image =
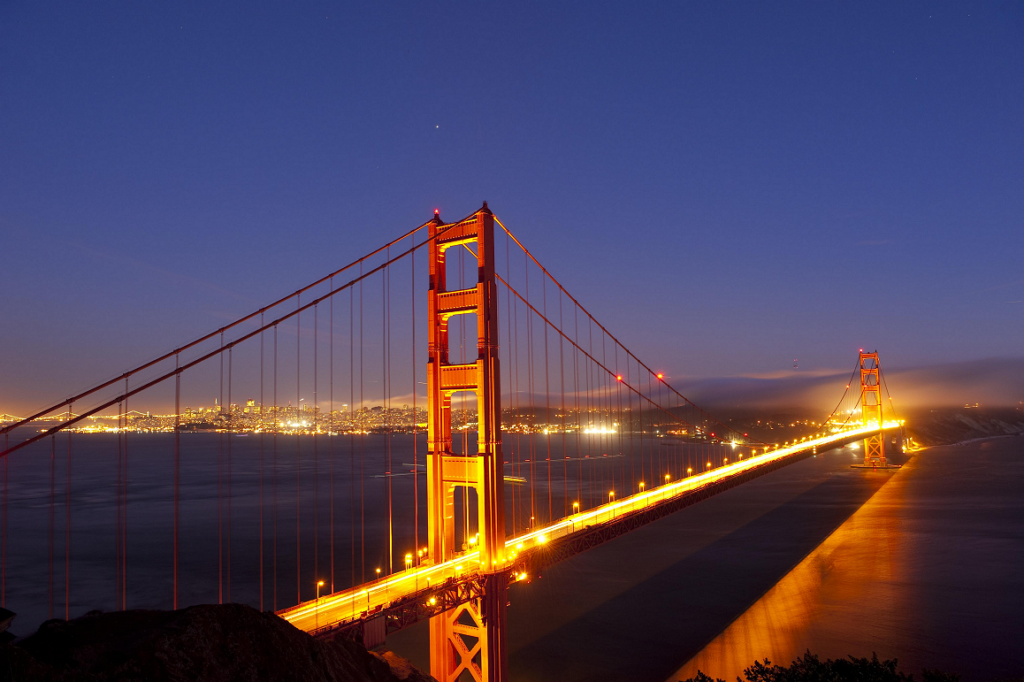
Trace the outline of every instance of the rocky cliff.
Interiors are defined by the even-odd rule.
[[[395,655],[380,656],[367,651],[359,644],[339,638],[329,641],[315,639],[273,614],[260,612],[242,604],[196,606],[176,611],[131,611],[111,613],[94,612],[70,621],[54,620],[44,623],[36,633],[16,643],[0,645],[0,682],[130,681],[167,682],[213,682],[269,680],[315,682],[391,682],[400,680],[426,682],[432,679]]]

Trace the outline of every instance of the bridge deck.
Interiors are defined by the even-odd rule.
[[[757,455],[656,487],[568,516],[549,525],[515,537],[506,542],[507,565],[493,569],[510,573],[510,583],[528,579],[531,567],[551,564],[621,533],[601,537],[599,531],[633,519],[641,525],[674,510],[673,504],[705,491],[710,495],[813,452],[858,439],[877,430],[874,426],[846,430]],[[396,622],[387,624],[389,630],[397,629],[479,595],[479,582],[483,575],[478,551],[471,551],[439,564],[425,564],[282,610],[277,613],[299,629],[315,633],[346,628],[385,612]],[[596,541],[580,544],[566,541],[585,535],[596,537]],[[885,422],[884,430],[900,428],[900,421]],[[396,608],[403,612],[398,617],[390,611]],[[552,555],[550,551],[559,546],[561,550]]]

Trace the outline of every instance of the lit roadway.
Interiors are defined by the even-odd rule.
[[[876,425],[845,430],[824,437],[802,441],[786,447],[772,449],[713,468],[618,499],[610,493],[608,503],[563,518],[551,524],[506,541],[506,555],[509,566],[517,564],[532,551],[554,539],[609,523],[633,512],[684,496],[700,489],[771,463],[879,431]],[[299,629],[311,631],[328,626],[341,626],[356,621],[393,603],[451,579],[459,579],[479,573],[479,551],[469,551],[441,564],[425,564],[407,569],[359,586],[344,590],[282,610],[277,613]],[[887,430],[901,427],[901,422],[888,420],[883,427]],[[512,582],[527,579],[525,571],[512,575]]]

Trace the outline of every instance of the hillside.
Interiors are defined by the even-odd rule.
[[[341,638],[326,642],[313,638],[271,613],[264,613],[241,604],[195,606],[177,611],[132,611],[109,613],[94,612],[70,621],[52,620],[44,623],[36,633],[14,644],[0,645],[0,682],[134,681],[161,682],[214,682],[270,680],[304,682],[425,682],[434,679],[416,670],[407,662],[393,655],[382,656],[366,651],[361,645]]]

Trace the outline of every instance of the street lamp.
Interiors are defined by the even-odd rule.
[[[639,484],[640,492],[643,492],[645,488],[645,484],[642,480]]]
[[[693,470],[692,467],[688,467],[687,470],[687,475],[692,474]]]
[[[573,512],[574,514],[579,512],[579,502],[574,500],[573,505]]]
[[[315,619],[315,627],[319,628],[318,627],[318,616],[319,608],[320,590],[324,585],[324,581],[320,579],[317,583],[316,588]]]
[[[665,480],[667,484],[670,480],[670,474],[666,474],[665,476]]]

